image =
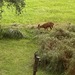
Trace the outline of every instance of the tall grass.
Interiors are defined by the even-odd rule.
[[[38,44],[40,44],[39,47],[38,53],[41,59],[40,66],[44,69],[55,75],[55,74],[60,75],[74,75],[75,73],[75,63],[74,65],[75,61],[75,49],[74,51],[75,45],[74,47],[75,43],[75,38],[74,27],[75,29],[74,25],[70,26],[67,26],[66,29],[63,29],[63,27],[56,29],[56,28],[52,30],[49,34],[44,36],[44,38],[43,36],[39,38],[40,43]],[[42,34],[44,35],[44,33]]]

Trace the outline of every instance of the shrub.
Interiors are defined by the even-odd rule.
[[[5,29],[0,27],[0,39],[6,38],[15,39],[20,39],[24,38],[23,34],[18,30],[10,28],[5,28]]]
[[[53,73],[55,72],[56,73],[63,73],[68,67],[70,58],[72,58],[73,53],[73,49],[72,49],[68,46],[66,45],[68,44],[64,45],[64,43],[56,38],[52,37],[48,38],[50,37],[42,39],[41,43],[40,44],[41,46],[38,52],[38,53],[41,58],[41,64],[40,62],[41,66],[42,66],[46,68],[48,72],[49,71]]]
[[[23,38],[23,34],[18,30],[13,30],[15,29],[6,28],[8,29],[4,29],[3,32],[3,38],[8,38],[15,39],[19,39]]]
[[[75,58],[75,49],[74,51],[75,47],[75,34],[69,31],[59,28],[57,29],[53,30],[49,33],[49,37],[48,35],[45,35],[40,38],[39,39],[40,42],[39,47],[38,53],[41,58],[41,62],[40,63],[41,67],[42,67],[46,70],[50,72],[59,75],[57,74],[62,74],[67,75],[65,74],[70,75],[75,75],[75,72],[74,71],[75,67],[74,67],[73,67],[74,63],[75,61],[72,60],[75,60],[74,56]],[[74,74],[71,74],[71,72],[73,72]],[[73,68],[73,71],[70,70],[72,70],[72,66]]]

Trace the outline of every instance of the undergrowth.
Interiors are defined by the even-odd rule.
[[[69,26],[65,29],[61,28],[55,28],[51,31],[45,34],[46,33],[42,33],[42,35],[39,34],[38,38],[39,44],[39,48],[38,53],[41,59],[40,64],[41,67],[49,72],[53,74],[57,74],[61,75],[59,74],[63,75],[61,74],[68,75],[75,75],[75,69],[74,71],[75,67],[74,63],[75,61],[75,49],[74,51],[75,47],[75,35],[74,30],[75,26]]]

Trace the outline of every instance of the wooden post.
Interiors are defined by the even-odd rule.
[[[34,60],[35,58],[33,69],[33,75],[36,75],[38,65],[40,57],[39,57],[37,53],[34,53]]]

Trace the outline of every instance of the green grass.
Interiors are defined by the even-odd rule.
[[[32,43],[28,40],[0,40],[0,75],[32,75],[33,69],[33,65],[32,67],[33,61],[33,57],[34,53],[37,49],[36,45]],[[45,75],[47,74],[43,71],[39,70],[37,75]]]
[[[33,69],[34,57],[34,53],[37,51],[38,47],[36,43],[35,45],[36,42],[32,39],[34,35],[35,34],[30,34],[32,31],[30,29],[27,31],[24,29],[20,29],[23,33],[24,34],[28,36],[28,39],[15,40],[11,39],[13,40],[9,39],[4,39],[0,40],[0,75],[32,75],[33,73]],[[37,75],[50,75],[46,73],[47,72],[40,69],[38,69]]]
[[[10,9],[8,9],[5,7],[3,8],[5,12],[1,15],[4,17],[0,20],[0,25],[1,23],[4,27],[5,25],[7,26],[11,24],[12,23],[18,23],[26,25],[35,24],[37,25],[38,23],[50,21],[57,22],[57,23],[62,22],[66,23],[69,22],[75,23],[75,1],[73,0],[26,0],[26,6],[23,11],[25,11],[20,15],[18,16],[13,9],[12,10],[10,6]],[[3,39],[5,40],[0,40],[0,75],[32,75],[33,70],[31,69],[33,69],[32,64],[33,64],[33,60],[34,52],[37,51],[37,47],[38,48],[36,44],[31,40],[33,39],[29,39],[15,40],[9,40],[9,39],[7,40]],[[37,73],[37,75],[51,75],[49,74],[48,74],[44,71],[39,69]],[[31,33],[26,33],[23,28],[23,33],[28,35],[31,36]]]
[[[17,16],[19,15],[16,15],[14,9],[13,11],[14,7],[12,10],[10,6],[10,9],[8,9],[4,7],[4,11],[5,11],[3,14],[3,19],[1,21],[2,24],[9,24],[14,22],[24,24],[38,24],[36,23],[51,21],[60,23],[58,22],[70,22],[75,23],[74,19],[75,21],[75,1],[73,0],[56,0],[58,1],[54,0],[26,0],[26,6],[23,11],[24,11],[21,15]]]

